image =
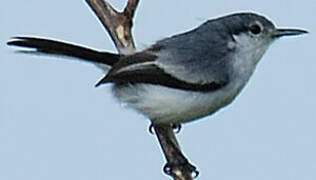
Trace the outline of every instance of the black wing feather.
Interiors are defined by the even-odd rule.
[[[157,66],[153,63],[146,64],[146,62],[151,62],[156,60],[157,56],[150,54],[143,53],[139,53],[131,56],[124,59],[114,66],[106,76],[99,81],[96,86],[102,85],[100,84],[111,82],[117,84],[131,84],[144,83],[160,85],[178,89],[187,90],[207,92],[210,91],[214,91],[223,87],[228,83],[224,82],[213,82],[204,84],[192,83],[186,82],[178,79]],[[138,68],[131,68],[129,71],[128,68],[134,65],[139,65],[141,66]],[[141,61],[137,60],[137,59],[141,58]],[[125,68],[128,70],[121,70]]]

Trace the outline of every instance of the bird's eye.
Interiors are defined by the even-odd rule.
[[[250,26],[250,29],[251,33],[255,34],[256,35],[260,33],[261,33],[262,29],[261,28],[258,24],[254,24]]]

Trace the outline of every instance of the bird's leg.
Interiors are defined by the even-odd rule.
[[[164,167],[164,172],[169,175],[173,177],[179,177],[179,180],[189,180],[194,178],[192,177],[197,177],[199,173],[196,169],[196,167],[189,163],[189,162],[186,157],[185,157],[181,151],[180,147],[174,134],[173,127],[172,125],[153,125],[154,128],[158,139],[163,151],[167,161],[166,165]]]

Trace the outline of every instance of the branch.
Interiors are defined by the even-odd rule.
[[[172,125],[157,125],[159,126],[154,126],[155,132],[160,143],[162,149],[167,160],[167,163],[164,168],[164,172],[174,178],[174,180],[193,180],[192,172],[194,175],[194,177],[197,177],[199,173],[194,166],[190,164],[186,158],[182,153],[178,142],[175,136],[174,131]]]
[[[95,13],[111,37],[119,53],[125,55],[134,53],[136,51],[134,42],[131,30],[133,25],[133,19],[139,0],[129,0],[123,12],[119,12],[114,9],[109,3],[104,0],[86,0],[86,1]],[[192,171],[198,176],[198,172],[194,169],[196,168],[190,164],[182,153],[174,133],[172,125],[155,125],[154,128],[158,139],[165,156],[167,163],[164,168],[165,173],[173,177],[174,180],[192,180]]]
[[[131,30],[133,25],[133,19],[139,0],[129,0],[123,12],[119,12],[114,9],[109,3],[103,0],[86,0],[86,1],[95,13],[111,37],[116,47],[120,54],[132,54],[135,50],[135,44],[133,39]]]

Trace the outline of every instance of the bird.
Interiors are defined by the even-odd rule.
[[[38,37],[26,36],[13,37],[7,44],[29,49],[25,52],[50,55],[71,57],[95,64],[104,70],[104,76],[96,83],[96,87],[106,84],[111,84],[112,93],[120,102],[142,114],[150,120],[153,125],[179,125],[197,120],[213,114],[233,101],[245,86],[254,72],[258,63],[271,44],[276,40],[286,36],[294,36],[309,33],[305,30],[300,29],[278,28],[267,18],[254,12],[241,12],[211,19],[193,29],[186,32],[162,39],[145,49],[128,55],[116,54],[62,41]]]

